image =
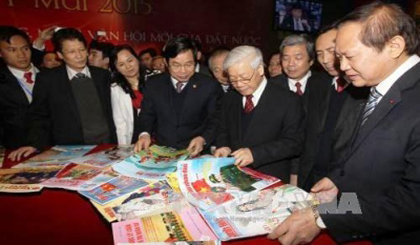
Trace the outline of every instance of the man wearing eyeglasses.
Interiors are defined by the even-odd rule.
[[[299,155],[302,148],[303,137],[302,128],[303,109],[298,96],[272,83],[268,83],[264,75],[263,58],[260,50],[251,46],[239,46],[231,51],[224,62],[223,66],[235,91],[226,94],[223,99],[222,106],[220,126],[216,141],[217,148],[214,154],[217,157],[225,157],[232,155],[236,159],[235,164],[242,167],[249,166],[261,172],[281,178],[283,182],[289,183],[290,175],[290,159]]]
[[[82,33],[74,28],[64,28],[53,34],[53,44],[59,58],[63,60],[65,65],[41,72],[37,77],[33,93],[33,101],[31,105],[30,122],[27,139],[27,145],[13,152],[8,156],[13,160],[18,160],[46,147],[55,145],[88,144],[92,145],[108,143],[116,143],[116,133],[112,113],[110,97],[110,72],[100,68],[87,66],[88,56],[86,41]]]
[[[217,127],[217,110],[216,105],[223,92],[217,81],[207,76],[195,72],[195,67],[197,63],[197,50],[191,39],[182,37],[171,40],[166,44],[163,55],[168,65],[168,73],[159,74],[152,77],[146,82],[146,87],[142,104],[142,110],[138,121],[141,132],[138,141],[135,146],[135,151],[148,150],[151,143],[151,136],[154,135],[158,145],[168,146],[179,149],[187,148],[194,157],[213,142]]]

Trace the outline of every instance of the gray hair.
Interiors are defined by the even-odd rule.
[[[310,61],[314,60],[315,56],[314,45],[313,41],[305,34],[302,34],[298,35],[290,35],[284,38],[279,48],[280,54],[282,57],[283,53],[283,49],[287,46],[292,46],[304,44],[306,47],[306,49],[310,59]]]
[[[240,62],[244,61],[247,57],[253,58],[251,62],[250,60],[250,65],[253,69],[257,69],[259,65],[263,65],[263,59],[262,52],[257,48],[256,47],[243,45],[244,46],[239,46],[230,51],[229,55],[226,58],[223,65],[223,69],[226,71],[227,70],[232,66]]]

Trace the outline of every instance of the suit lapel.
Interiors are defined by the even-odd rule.
[[[267,82],[267,85],[262,94],[259,100],[257,105],[254,109],[254,113],[247,129],[244,137],[243,142],[247,144],[248,140],[252,139],[255,137],[254,132],[256,132],[252,129],[257,128],[256,124],[257,126],[262,118],[264,121],[265,119],[264,115],[270,115],[270,111],[267,109],[271,107],[269,106],[265,105],[269,103],[268,98],[269,85]]]
[[[4,81],[10,89],[10,92],[13,93],[19,102],[27,106],[30,104],[26,95],[19,82],[15,76],[11,73],[7,67],[5,67],[2,69],[2,73],[3,73],[5,77]]]
[[[193,75],[185,86],[186,86],[184,89],[186,93],[185,98],[182,109],[181,116],[179,121],[180,123],[182,122],[184,118],[188,118],[192,107],[196,101],[199,101],[199,98],[202,93],[200,93],[201,89],[201,81],[198,80],[195,75]]]
[[[80,125],[81,121],[79,112],[75,99],[71,85],[71,81],[69,79],[66,67],[67,66],[63,65],[59,73],[59,80],[53,82],[61,83],[62,87],[61,91],[60,92],[61,94],[67,96],[68,102],[69,100],[70,109],[73,113],[74,117]]]
[[[371,132],[388,114],[395,106],[401,102],[401,94],[397,87],[393,86],[386,94],[381,100],[368,119],[363,126],[360,127],[356,140],[353,146],[355,150]],[[360,120],[358,122],[360,125]]]
[[[404,74],[394,83],[390,89],[381,100],[377,106],[363,126],[359,130],[357,137],[351,151],[353,153],[373,130],[390,112],[397,105],[402,102],[402,92],[405,90],[410,88],[415,85],[418,81],[420,69],[420,63],[417,63],[414,67],[409,70]],[[360,124],[360,119],[358,123]]]

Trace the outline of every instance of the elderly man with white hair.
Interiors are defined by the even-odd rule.
[[[293,93],[267,81],[264,74],[263,59],[260,49],[250,46],[239,46],[231,51],[224,62],[223,67],[227,73],[231,84],[236,91],[226,94],[223,99],[220,126],[216,140],[217,149],[214,154],[217,157],[225,157],[231,155],[236,158],[235,164],[239,166],[246,166],[251,167],[263,173],[272,175],[281,178],[285,183],[289,183],[290,169],[290,159],[299,155],[302,149],[303,135],[301,126],[303,115],[303,110],[298,96]]]

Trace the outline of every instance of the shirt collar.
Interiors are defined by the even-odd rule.
[[[298,81],[301,85],[301,89],[303,93],[305,90],[308,78],[312,75],[311,71],[309,70],[305,76],[300,80],[296,80],[289,78],[288,79],[289,84],[293,85],[294,88],[296,84]]]
[[[254,107],[257,106],[258,103],[267,85],[267,80],[264,75],[263,80],[259,86],[253,93],[252,101],[254,105]],[[246,97],[247,96],[243,96],[243,105],[245,105]]]
[[[77,73],[82,73],[86,75],[87,77],[91,78],[90,72],[88,68],[88,66],[84,66],[86,67],[80,72],[78,72],[74,70],[68,66],[66,64],[67,75],[68,73],[69,80],[72,80]]]
[[[34,80],[36,73],[40,72],[39,71],[31,62],[31,67],[28,71],[24,71],[13,68],[9,66],[8,67],[8,68],[13,75],[17,78],[21,80],[24,78],[24,74],[28,72],[31,72],[32,74],[32,79]]]
[[[383,96],[387,93],[394,83],[405,73],[419,62],[420,62],[420,57],[417,55],[412,55],[402,64],[390,75],[384,80],[376,86],[376,90]]]
[[[200,64],[198,62],[196,63],[195,72],[199,73],[200,69]]]

